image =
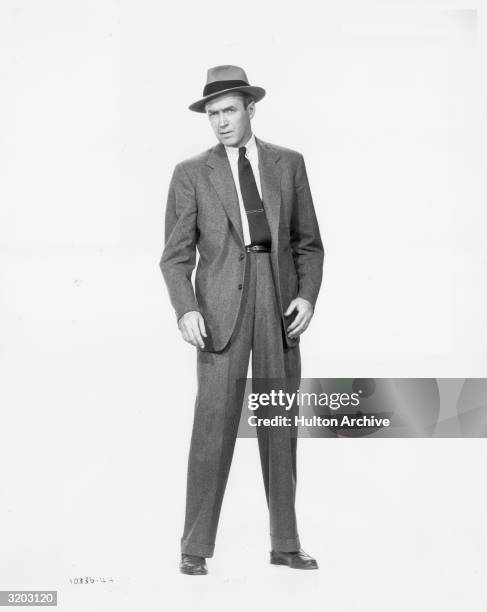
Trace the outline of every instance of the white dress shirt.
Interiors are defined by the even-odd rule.
[[[238,165],[239,151],[238,147],[224,146],[229,160],[238,196],[242,225],[245,246],[251,244],[250,231],[246,211],[241,193],[239,178]],[[262,194],[258,162],[258,151],[254,135],[253,134],[246,144],[246,157],[250,162],[259,194],[262,200]]]

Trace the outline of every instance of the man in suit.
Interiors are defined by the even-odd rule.
[[[183,339],[197,348],[197,368],[198,388],[189,458],[185,525],[181,543],[181,572],[194,575],[207,573],[206,558],[212,556],[222,501],[235,445],[244,392],[237,380],[246,378],[252,352],[252,378],[300,379],[301,373],[299,338],[310,323],[321,283],[324,252],[302,155],[292,150],[264,142],[253,135],[251,125],[256,103],[264,97],[266,90],[249,84],[246,74],[240,67],[225,65],[209,69],[203,97],[188,107],[193,111],[206,114],[219,143],[210,149],[177,165],[170,184],[165,221],[165,245],[160,264]],[[295,517],[296,439],[286,428],[266,427],[257,430],[259,449],[270,519],[271,563],[299,569],[317,569],[317,561],[301,550]],[[196,249],[200,254],[193,288],[191,276],[196,263]]]

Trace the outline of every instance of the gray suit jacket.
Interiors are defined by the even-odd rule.
[[[246,256],[238,198],[229,162],[223,144],[218,145],[177,165],[172,176],[167,202],[165,222],[165,245],[160,265],[177,318],[190,311],[200,311],[204,318],[208,334],[207,351],[220,351],[226,346],[236,323],[243,290]],[[315,304],[321,284],[324,252],[302,155],[289,149],[264,142],[256,137],[263,202],[272,235],[271,262],[278,300],[283,314],[293,298],[299,296]],[[282,314],[286,346],[295,346],[300,340],[288,338],[285,329],[289,323]],[[194,291],[191,278],[196,262],[196,248],[200,256],[196,270]]]

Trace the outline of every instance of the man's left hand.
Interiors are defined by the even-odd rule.
[[[294,310],[297,313],[292,323],[288,326],[287,331],[289,338],[295,338],[302,334],[307,328],[310,322],[314,312],[313,305],[308,300],[298,297],[291,301],[288,308],[284,314],[286,316],[290,316]]]

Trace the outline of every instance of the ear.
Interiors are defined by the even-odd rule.
[[[249,116],[252,119],[254,117],[255,113],[255,101],[251,101],[247,107],[247,109]]]

